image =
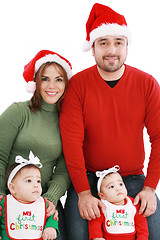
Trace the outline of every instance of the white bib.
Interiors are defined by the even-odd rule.
[[[136,213],[136,209],[129,197],[126,198],[127,202],[126,204],[122,206],[120,205],[116,205],[112,204],[105,200],[102,200],[102,201],[106,206],[106,207],[105,211],[103,211],[105,218],[105,226],[108,232],[112,234],[117,234],[134,233],[135,231],[135,226],[134,217]]]
[[[6,228],[7,233],[11,239],[21,239],[25,240],[32,239],[40,239],[41,237],[43,228],[44,228],[46,212],[46,207],[44,199],[40,196],[35,202],[28,204],[24,204],[17,201],[14,197],[9,194],[9,195],[6,196],[5,202],[7,203],[6,206],[5,218],[6,218]]]

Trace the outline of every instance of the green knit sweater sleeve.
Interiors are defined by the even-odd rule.
[[[5,112],[4,111],[0,117],[0,194],[5,195],[5,179],[6,171],[8,164],[9,154],[15,139],[19,131],[20,127],[22,123],[22,114],[17,104],[15,103],[8,108],[7,108]]]
[[[57,161],[57,165],[54,170],[52,178],[52,180],[48,182],[48,188],[47,192],[42,196],[45,197],[49,200],[55,204],[55,206],[56,206],[59,199],[64,195],[70,184],[70,179],[65,162],[64,158],[63,154]]]

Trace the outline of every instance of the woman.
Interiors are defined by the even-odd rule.
[[[49,211],[48,215],[54,214],[52,213],[56,211],[56,206],[59,211],[60,235],[58,239],[65,239],[65,233],[63,234],[61,225],[63,221],[61,213],[62,207],[59,200],[65,193],[69,185],[70,181],[62,152],[62,147],[59,126],[59,117],[58,110],[60,110],[61,101],[65,93],[68,84],[68,80],[72,75],[72,67],[68,60],[56,53],[46,50],[41,50],[24,68],[23,76],[27,83],[27,88],[29,92],[34,92],[33,96],[30,101],[14,103],[0,116],[0,195],[4,196],[7,193],[5,181],[5,177],[8,167],[14,163],[16,155],[21,155],[25,158],[27,158],[30,151],[40,159],[43,166],[42,171],[42,179],[43,197],[47,198],[49,205],[48,211]]]

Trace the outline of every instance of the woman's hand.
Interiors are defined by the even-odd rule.
[[[56,229],[52,227],[49,227],[45,229],[44,230],[42,234],[42,239],[45,240],[50,240],[58,238],[57,237],[57,233]]]
[[[57,219],[58,221],[58,211],[56,209],[55,205],[50,201],[45,198],[47,203],[48,203],[47,213],[47,217],[49,217],[54,214],[54,220]]]

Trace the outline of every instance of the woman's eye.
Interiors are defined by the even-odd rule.
[[[42,77],[42,81],[48,81],[48,78],[46,77]]]
[[[63,81],[63,79],[59,78],[56,80],[59,82]]]

